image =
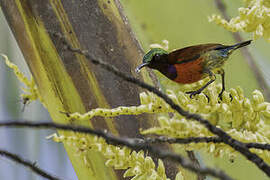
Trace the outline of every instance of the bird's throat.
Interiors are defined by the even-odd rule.
[[[164,64],[158,67],[157,68],[158,72],[159,71],[168,78],[172,80],[174,80],[177,76],[177,71],[174,65],[166,64]]]

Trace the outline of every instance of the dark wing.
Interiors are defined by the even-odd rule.
[[[169,53],[169,59],[168,59],[170,64],[179,64],[186,63],[194,61],[207,51],[212,50],[223,47],[223,45],[219,44],[200,44],[202,45],[198,45],[186,47],[178,50],[172,51],[174,52]]]

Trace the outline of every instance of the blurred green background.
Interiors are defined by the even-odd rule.
[[[122,4],[134,31],[138,39],[145,51],[149,51],[149,44],[156,43],[162,44],[163,39],[169,40],[169,50],[182,48],[186,46],[204,43],[214,43],[231,44],[236,43],[231,33],[214,23],[208,23],[208,16],[215,14],[221,14],[217,8],[213,0],[121,0]],[[252,71],[248,66],[240,51],[236,51],[231,57],[225,67],[226,77],[226,83],[227,89],[238,86],[241,86],[246,96],[250,97],[251,93],[256,89],[260,89]],[[196,153],[203,164],[222,169],[235,178],[244,180],[249,179],[269,179],[251,163],[241,156],[237,157],[233,163],[227,158],[217,158],[210,154]],[[260,68],[268,84],[270,75],[268,71],[270,68],[270,60],[269,44],[263,38],[255,41],[248,47],[257,64]],[[244,6],[243,0],[225,0],[228,16],[233,17],[238,15],[238,8]],[[244,40],[252,39],[252,34],[241,33]],[[139,59],[138,65],[141,61]]]

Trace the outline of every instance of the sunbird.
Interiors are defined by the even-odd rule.
[[[219,98],[222,99],[222,95],[225,89],[225,72],[223,68],[224,63],[228,60],[229,56],[237,49],[246,46],[250,44],[252,40],[247,41],[228,46],[226,45],[210,43],[191,46],[169,52],[168,52],[163,49],[159,48],[155,48],[151,49],[148,53],[144,55],[143,59],[143,63],[136,68],[136,72],[139,73],[142,67],[148,67],[157,70],[171,80],[181,84],[188,84],[196,82],[207,77],[210,77],[210,80],[206,84],[196,91],[190,91],[185,93],[190,94],[190,98],[197,94],[199,94],[208,86],[216,80],[216,74],[221,75],[222,81],[222,89],[219,95]]]

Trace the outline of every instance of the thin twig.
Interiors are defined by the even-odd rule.
[[[157,143],[161,143],[178,144],[182,144],[199,143],[224,143],[221,137],[197,137],[179,138],[175,138],[163,136],[158,136],[156,137],[148,137],[144,139],[146,142],[152,144]],[[251,148],[270,151],[270,144],[262,143],[254,143],[250,142],[252,143],[244,143],[244,144],[247,148]]]
[[[246,143],[246,147],[248,148],[252,148],[264,150],[270,150],[270,144],[260,143],[262,144],[258,143]]]
[[[38,167],[37,166],[35,162],[32,162],[23,158],[16,154],[11,153],[5,150],[0,149],[0,155],[5,157],[22,165],[31,169],[31,171],[32,171],[37,174],[44,178],[52,180],[60,180],[60,178],[58,178],[50,174],[44,170]]]
[[[70,131],[82,133],[94,135],[101,137],[105,139],[107,143],[114,145],[120,145],[128,147],[136,151],[142,150],[152,155],[161,159],[168,159],[172,161],[177,162],[183,167],[197,174],[210,175],[221,179],[228,180],[232,179],[222,171],[211,168],[205,167],[197,167],[193,165],[193,163],[187,160],[181,156],[172,152],[161,150],[149,144],[142,139],[136,138],[127,138],[117,137],[111,134],[106,131],[96,130],[89,128],[81,126],[73,126],[61,124],[58,124],[50,122],[42,122],[44,123],[21,121],[10,121],[6,122],[0,122],[0,127],[23,127],[40,128],[55,129],[68,130]]]
[[[250,161],[254,163],[260,169],[264,172],[270,177],[270,167],[264,160],[254,153],[251,152],[245,145],[245,144],[233,138],[223,130],[213,125],[207,120],[198,114],[191,113],[183,109],[178,105],[171,100],[168,96],[154,87],[124,73],[120,71],[115,67],[105,62],[100,59],[97,59],[86,50],[82,50],[77,48],[73,48],[66,39],[66,38],[59,33],[53,33],[51,34],[61,39],[63,44],[69,51],[78,53],[83,55],[93,63],[107,70],[126,81],[134,84],[151,92],[155,94],[164,100],[173,109],[181,115],[188,119],[192,119],[204,125],[209,131],[223,139],[224,143],[229,145],[235,150],[239,152],[243,155]]]
[[[156,137],[149,137],[145,138],[145,141],[149,143],[161,143],[178,144],[182,144],[199,143],[223,143],[223,140],[221,138],[217,137],[197,137],[179,138],[175,138],[163,136],[158,136]]]
[[[240,49],[243,55],[245,60],[249,66],[250,69],[252,70],[255,77],[257,81],[260,88],[262,89],[267,100],[270,101],[270,89],[266,82],[265,78],[264,78],[260,69],[255,62],[255,60],[254,58],[248,49],[249,48],[242,48]],[[229,22],[230,18],[226,10],[226,7],[222,0],[215,0],[215,3],[217,8],[221,13],[225,20]],[[232,35],[236,42],[242,42],[243,40],[239,32],[233,32]]]

